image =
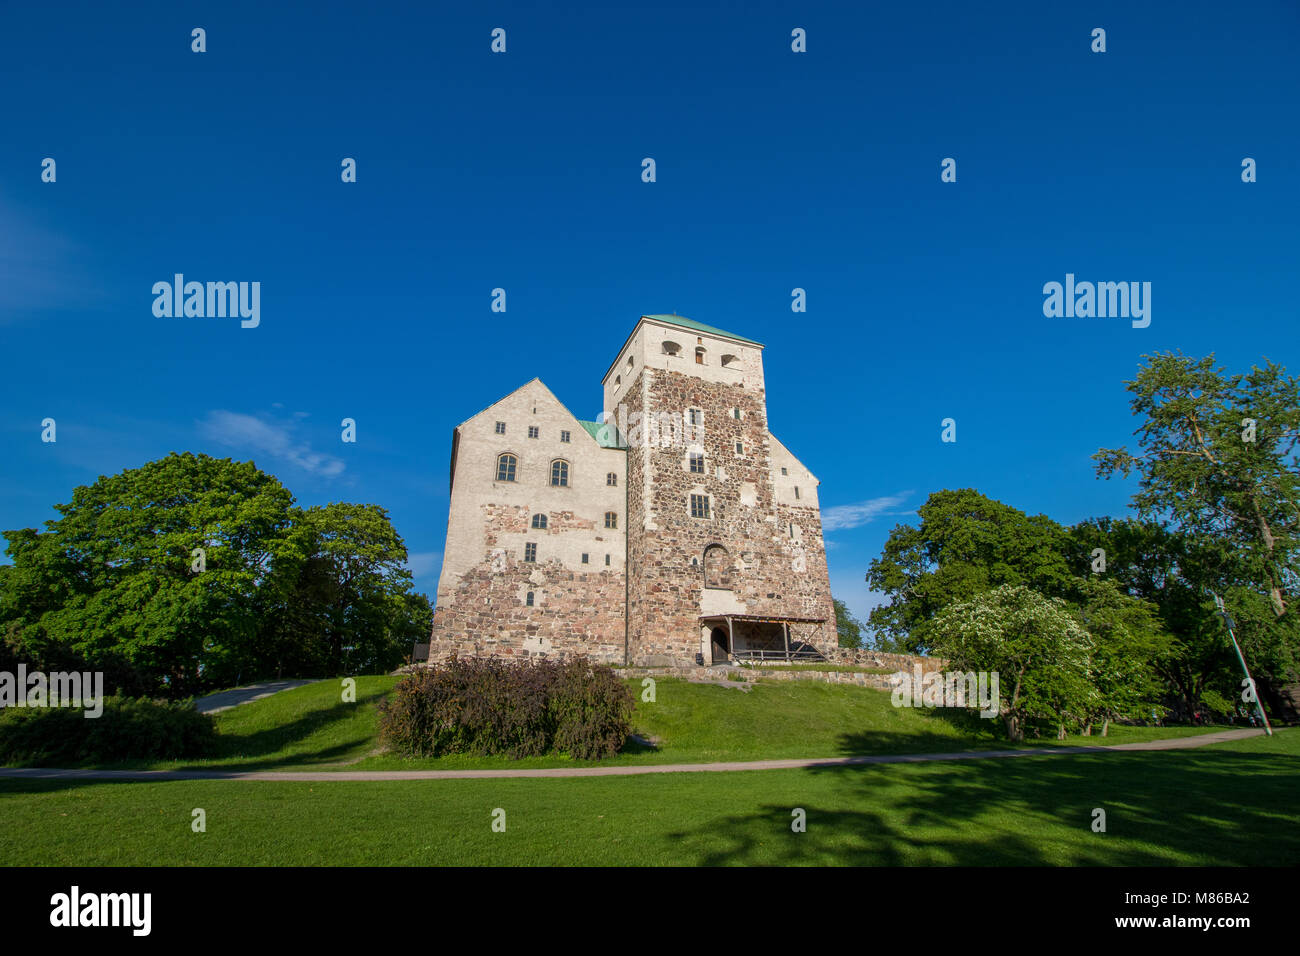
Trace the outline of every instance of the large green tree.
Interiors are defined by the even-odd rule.
[[[75,489],[70,502],[54,506],[60,517],[46,523],[46,532],[24,529],[5,532],[14,566],[0,604],[14,642],[32,660],[54,664],[74,658],[110,670],[124,665],[156,689],[183,696],[202,688],[226,658],[244,655],[255,644],[259,623],[253,610],[256,591],[284,543],[293,496],[277,480],[249,463],[179,453]]]
[[[1232,558],[1219,569],[1218,586],[1249,585],[1267,596],[1277,617],[1284,615],[1300,579],[1300,382],[1269,361],[1245,374],[1231,375],[1215,365],[1214,356],[1197,359],[1170,352],[1144,357],[1135,380],[1125,383],[1132,395],[1131,410],[1142,421],[1135,433],[1140,450],[1100,449],[1094,456],[1099,477],[1137,472],[1140,486],[1133,503],[1142,517],[1170,523],[1189,537],[1219,541]]]
[[[287,488],[253,464],[179,453],[76,489],[43,532],[25,528],[4,533],[13,565],[0,574],[0,661],[10,657],[50,670],[89,667],[105,671],[108,684],[132,693],[164,693],[177,697],[266,676],[365,673],[394,667],[428,631],[431,615],[427,597],[412,592],[404,545],[381,507],[338,503],[317,508],[297,509]]]
[[[1002,585],[1022,585],[1049,596],[1069,596],[1078,585],[1071,571],[1069,552],[1075,545],[1065,528],[1044,515],[1031,516],[970,489],[935,491],[918,510],[919,526],[898,525],[892,531],[879,558],[873,560],[865,580],[889,600],[873,610],[869,617],[881,649],[924,653],[931,645],[929,624],[939,611]]]
[[[1028,722],[1046,719],[1057,724],[1062,734],[1065,724],[1084,720],[1097,710],[1099,694],[1088,677],[1093,641],[1071,607],[1059,599],[1048,598],[1025,586],[1007,584],[980,593],[968,601],[949,605],[930,623],[934,651],[949,660],[949,670],[998,673],[1002,717],[1011,740],[1023,739]]]

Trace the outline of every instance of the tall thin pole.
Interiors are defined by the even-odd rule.
[[[1248,669],[1241,650],[1235,637],[1232,618],[1228,615],[1223,601],[1217,594],[1213,594],[1214,601],[1228,632],[1239,662],[1248,682],[1253,698],[1262,721],[1269,736],[1273,734],[1271,727],[1262,705],[1256,684]]]

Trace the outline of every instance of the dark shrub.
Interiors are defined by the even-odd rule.
[[[437,756],[450,753],[505,754],[515,758],[561,751],[580,759],[597,760],[617,754],[631,729],[632,696],[610,668],[580,660],[562,664],[546,661],[510,663],[488,658],[453,659],[415,672],[396,685],[392,695],[380,704],[380,738],[392,751],[409,756]]]
[[[627,687],[609,667],[589,665],[585,660],[575,660],[559,667],[559,679],[552,691],[550,706],[556,726],[554,747],[578,759],[597,760],[617,753],[630,733],[634,701]]]
[[[195,711],[191,702],[116,697],[104,697],[102,715],[88,719],[78,707],[0,708],[0,764],[62,766],[83,763],[104,763],[135,759],[171,759],[206,756],[213,751],[217,739],[212,717]]]

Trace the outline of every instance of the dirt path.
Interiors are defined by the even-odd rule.
[[[685,764],[527,769],[371,771],[259,771],[189,770],[159,771],[68,770],[37,768],[0,768],[0,778],[139,781],[218,780],[326,782],[331,781],[399,781],[420,780],[626,776],[661,773],[717,772],[828,767],[874,764],[914,763],[1092,754],[1119,751],[1157,751],[1186,749],[1262,735],[1263,729],[1242,729],[1216,732],[1202,735],[1117,745],[1065,747],[893,755],[879,755],[813,759],[793,759]]]

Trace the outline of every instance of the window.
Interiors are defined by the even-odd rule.
[[[562,430],[561,433],[561,439],[560,439],[562,443],[570,443],[570,432],[566,430]]]
[[[536,543],[525,543],[524,561],[527,562],[532,563],[536,562],[537,547]]]
[[[535,439],[539,437],[539,430],[537,426],[530,426],[528,429],[528,437],[531,439]]]
[[[798,486],[794,486],[794,496],[796,500],[800,500],[800,490]]]
[[[499,421],[495,423],[495,433],[500,435],[504,435],[506,431],[505,424],[504,422],[499,422]]]
[[[732,409],[732,414],[734,419],[739,420],[741,419],[741,411],[738,406]]]
[[[707,519],[710,517],[709,510],[709,499],[707,495],[690,494],[690,517]]]
[[[794,526],[791,522],[789,525],[789,536],[793,539],[795,536],[795,531]]]
[[[605,565],[608,566],[611,564],[611,555],[606,553],[605,558]]]
[[[705,354],[706,350],[702,347],[698,347],[695,352],[695,360],[696,364],[705,364]]]
[[[704,454],[699,452],[693,452],[689,454],[689,472],[701,474],[705,473],[705,467]]]
[[[581,555],[581,564],[589,564],[589,556],[586,552]]]
[[[511,454],[501,454],[497,459],[496,481],[516,481],[517,457]]]
[[[681,347],[679,343],[669,340],[665,340],[662,345],[663,353],[670,356],[675,356],[680,353]]]
[[[621,387],[621,376],[616,376],[614,383],[615,392]]]
[[[627,367],[630,371],[634,366],[634,360],[633,356],[629,355],[627,359]]]
[[[532,520],[532,528],[544,530],[548,528],[548,519],[547,515],[538,513],[533,515]]]
[[[607,473],[607,486],[617,486],[617,477],[616,473]]]
[[[567,487],[569,483],[569,465],[567,461],[560,459],[552,461],[551,470],[551,485],[559,487]]]
[[[782,475],[784,476],[788,474],[787,468],[783,466],[780,470]]]
[[[605,512],[605,527],[608,529],[617,529],[617,514],[614,512]]]
[[[702,424],[702,410],[697,408],[691,408],[689,411],[689,424],[693,426],[697,426]]]
[[[739,366],[739,357],[733,354],[723,354],[721,357],[721,363],[723,367],[732,368]]]
[[[526,606],[530,607],[534,606],[534,592],[528,591],[526,597]]]
[[[738,440],[735,444],[735,452],[738,454],[743,454],[743,443]]]

